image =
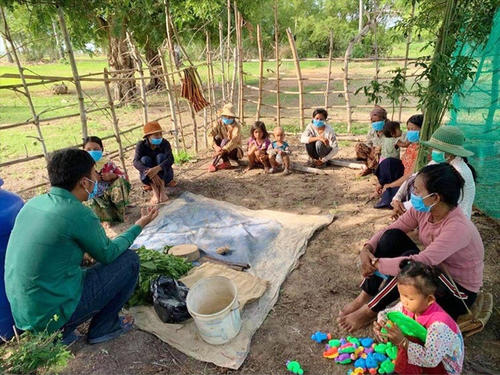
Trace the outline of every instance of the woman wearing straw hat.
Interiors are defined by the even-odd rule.
[[[143,132],[143,140],[138,142],[135,149],[134,166],[140,173],[140,178],[143,183],[151,188],[154,194],[151,200],[152,205],[164,202],[168,199],[166,192],[166,186],[173,187],[177,184],[173,181],[174,173],[172,167],[174,160],[170,143],[162,137],[162,129],[160,125],[157,121],[151,121],[144,125]]]
[[[234,112],[232,103],[229,103],[224,105],[220,113],[220,117],[217,121],[216,125],[212,128],[210,134],[212,143],[212,147],[214,150],[214,158],[209,167],[209,172],[214,172],[218,170],[231,168],[230,159],[237,161],[243,157],[243,153],[241,141],[241,129]],[[222,163],[218,163],[222,160]]]
[[[469,219],[472,213],[472,207],[475,196],[475,189],[476,173],[474,168],[467,162],[467,157],[474,155],[463,147],[465,137],[463,133],[459,128],[450,126],[442,126],[433,133],[429,141],[422,141],[421,144],[431,149],[432,164],[446,162],[453,166],[460,174],[465,182],[462,196],[458,205]],[[402,185],[394,197],[391,204],[394,209],[394,213],[393,217],[397,218],[406,211],[407,208],[411,207],[410,194],[413,191],[414,175],[409,180]]]

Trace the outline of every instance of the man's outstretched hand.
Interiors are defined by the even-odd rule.
[[[143,228],[152,221],[158,216],[158,208],[156,207],[149,207],[147,208],[142,208],[141,211],[141,217],[137,220],[135,224],[141,226],[141,228]]]

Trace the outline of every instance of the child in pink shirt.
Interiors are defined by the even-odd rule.
[[[393,307],[379,312],[377,320],[374,324],[374,332],[381,341],[389,340],[398,346],[395,372],[399,374],[461,374],[464,357],[464,347],[463,338],[457,324],[438,304],[434,295],[439,285],[437,270],[422,263],[404,259],[401,263],[401,271],[396,279],[401,301]],[[395,325],[386,326],[388,311],[398,311],[412,318],[424,326],[427,330],[427,336],[424,343],[413,337],[405,337],[399,328]],[[381,333],[381,328],[385,326],[387,334]]]

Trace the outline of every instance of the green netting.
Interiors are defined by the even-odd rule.
[[[465,147],[476,154],[468,159],[478,173],[478,182],[476,186],[476,192],[475,205],[492,217],[500,218],[500,112],[499,108],[500,50],[500,8],[496,13],[490,37],[484,49],[472,53],[478,60],[478,70],[474,80],[466,82],[462,88],[462,95],[454,95],[453,102],[455,109],[450,112],[450,120],[449,125],[458,126],[465,133],[466,139]],[[472,51],[468,46],[468,52]],[[463,53],[468,53],[464,49]]]

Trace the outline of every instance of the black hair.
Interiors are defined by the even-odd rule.
[[[457,206],[463,190],[464,180],[457,170],[452,166],[446,163],[435,164],[427,166],[421,169],[418,174],[423,177],[424,184],[428,193],[438,193],[442,201],[453,207]]]
[[[477,172],[473,166],[471,165],[466,157],[462,157],[462,158],[467,165],[470,169],[473,177],[474,182],[477,182],[477,178],[478,178]]]
[[[251,138],[254,139],[254,131],[258,129],[262,131],[263,135],[263,139],[269,138],[269,135],[265,125],[262,121],[255,121],[251,128],[250,135]]]
[[[411,122],[412,123],[420,128],[422,127],[423,121],[423,115],[421,114],[415,114],[417,115],[413,115],[407,120],[407,124]]]
[[[415,261],[408,259],[406,259],[400,262],[400,272],[397,277],[398,284],[414,286],[419,292],[426,296],[435,295],[439,285],[439,281],[438,279],[441,273],[437,268]]]
[[[395,131],[398,129],[400,129],[400,123],[396,121],[390,121],[386,120],[382,131],[383,131],[384,136],[388,138],[394,137]]]
[[[90,177],[92,168],[95,164],[95,162],[88,152],[78,149],[67,149],[65,150],[57,151],[52,154],[47,167],[50,182],[53,187],[59,187],[70,191],[74,189],[79,180],[83,177]]]
[[[322,114],[324,116],[325,120],[328,118],[328,113],[325,109],[321,108],[314,109],[312,117],[314,118],[317,114]]]
[[[103,144],[101,139],[99,137],[95,136],[88,136],[88,137],[84,139],[83,146],[85,147],[86,144],[90,142],[92,142],[97,144],[102,148],[100,149],[104,150]]]

